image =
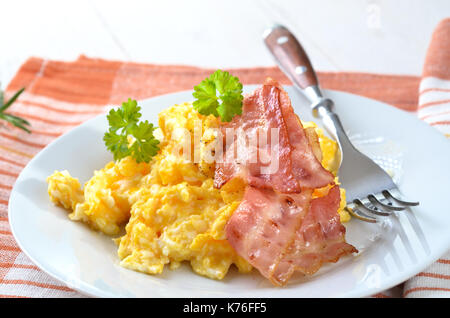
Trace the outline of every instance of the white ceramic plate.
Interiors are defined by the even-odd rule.
[[[450,246],[450,215],[448,211],[450,204],[450,171],[448,167],[450,156],[450,142],[433,128],[420,121],[413,115],[376,101],[351,94],[333,91],[325,91],[336,102],[336,110],[349,134],[359,148],[394,173],[396,181],[406,198],[420,201],[420,206],[376,225],[354,219],[347,224],[347,239],[361,251],[358,255],[344,258],[336,264],[327,265],[314,275],[307,278],[295,277],[285,288],[275,288],[255,270],[250,274],[240,274],[233,268],[223,281],[216,281],[195,274],[188,265],[173,271],[166,268],[162,275],[150,276],[120,267],[115,245],[110,238],[91,230],[83,224],[70,221],[65,210],[56,207],[49,201],[45,178],[56,170],[67,169],[83,183],[91,177],[94,170],[102,168],[112,158],[103,145],[102,137],[107,127],[106,115],[101,115],[68,132],[49,145],[28,164],[19,176],[11,194],[9,205],[9,218],[14,236],[23,251],[43,270],[71,287],[89,295],[113,297],[336,297],[357,297],[371,295],[400,283],[419,272],[441,256]],[[191,92],[182,92],[149,99],[141,102],[144,118],[157,124],[157,113],[170,105],[192,100]],[[312,120],[307,102],[291,87],[287,87],[296,112],[304,120]],[[246,91],[252,90],[256,86],[246,86]]]

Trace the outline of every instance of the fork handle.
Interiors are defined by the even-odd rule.
[[[332,110],[334,104],[332,100],[324,97],[320,89],[316,73],[304,49],[292,33],[286,27],[279,25],[275,25],[264,32],[264,41],[267,47],[272,54],[281,70],[285,73],[295,86],[311,103],[312,110],[315,117],[321,117],[325,127],[340,143],[341,147],[352,146],[343,128],[339,118]]]

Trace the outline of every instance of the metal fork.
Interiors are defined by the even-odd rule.
[[[386,216],[411,206],[416,206],[420,202],[411,202],[400,199],[400,192],[389,175],[373,161],[354,147],[347,135],[337,114],[333,112],[333,101],[323,96],[321,92],[316,74],[305,51],[292,33],[282,25],[275,25],[264,32],[264,42],[282,71],[288,76],[295,86],[311,103],[313,115],[321,118],[326,129],[335,139],[339,146],[337,162],[339,170],[339,181],[346,190],[347,205],[346,209],[356,218],[373,223],[379,220],[378,216]]]

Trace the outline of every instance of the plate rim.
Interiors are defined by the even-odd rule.
[[[91,122],[101,117],[106,117],[106,111],[87,120],[56,138],[37,153],[26,165],[21,171],[14,184],[8,200],[8,222],[15,241],[23,253],[41,270],[59,282],[61,282],[70,288],[84,295],[94,297],[121,297],[113,293],[105,291],[86,282],[77,278],[72,281],[77,283],[72,283],[59,271],[53,271],[53,267],[49,269],[47,266],[44,266],[32,256],[32,252],[25,249],[21,241],[11,220],[14,220],[11,203],[17,192],[16,187],[20,182],[24,172],[35,161],[45,152],[70,134],[75,133]],[[380,292],[393,287],[415,275],[425,268],[429,266],[437,260],[447,251],[448,247],[444,248],[442,243],[442,248],[438,248],[439,252],[435,250],[435,255],[428,255],[427,260],[419,265],[409,266],[410,270],[406,268],[403,273],[390,280],[392,282],[381,287],[366,288],[367,294],[356,291],[350,291],[342,295],[328,297],[366,297]],[[368,100],[372,103],[376,103],[387,107],[391,110],[400,114],[413,117],[422,125],[435,134],[436,138],[447,139],[439,131],[416,117],[411,113],[389,104],[375,99],[343,91],[328,89],[323,89],[324,95],[328,95],[328,92],[349,95]],[[184,95],[188,93],[192,93],[193,90],[184,90],[151,97],[149,98],[138,100],[138,104],[143,104],[150,100],[163,99],[175,95]],[[258,84],[249,84],[243,86],[249,90],[258,86]],[[450,233],[447,237],[447,245],[450,245]],[[283,85],[283,87],[295,87],[292,85]],[[155,297],[155,295],[148,295],[147,297]],[[274,295],[273,298],[279,298]],[[236,296],[239,298],[244,296]]]

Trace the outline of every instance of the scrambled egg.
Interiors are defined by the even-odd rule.
[[[47,178],[48,186],[48,190],[51,201],[73,211],[69,215],[70,219],[76,221],[82,221],[90,225],[93,229],[102,231],[106,234],[111,235],[118,234],[120,230],[120,226],[126,223],[130,216],[130,210],[131,206],[128,198],[137,191],[139,182],[150,170],[149,165],[144,163],[138,164],[129,156],[116,164],[112,162],[108,163],[103,169],[94,172],[94,176],[87,182],[82,191],[79,181],[71,176],[67,171],[56,172]]]
[[[117,162],[110,162],[103,169],[94,172],[94,176],[82,188],[78,180],[65,171],[56,172],[47,178],[49,196],[52,201],[70,211],[69,219],[85,222],[94,229],[109,235],[118,235],[121,228],[125,225],[126,234],[116,239],[121,265],[127,268],[151,274],[161,273],[166,265],[173,270],[185,261],[189,262],[196,273],[210,278],[222,279],[226,274],[233,263],[241,273],[252,271],[252,266],[237,254],[225,238],[224,227],[241,200],[246,185],[236,177],[219,190],[213,187],[214,163],[206,160],[211,150],[208,146],[215,139],[214,128],[219,128],[219,121],[213,116],[203,116],[194,110],[190,102],[170,107],[159,114],[159,129],[154,133],[160,141],[160,151],[150,163],[136,163],[130,156]],[[314,127],[318,135],[324,167],[330,169],[337,147],[336,143],[328,138],[312,123],[304,123],[309,127]],[[187,138],[195,138],[195,124],[200,124],[200,160],[198,165],[191,160],[194,152],[191,147],[191,158],[187,158],[185,149],[180,149],[180,144]],[[341,221],[346,221],[350,218],[345,209],[345,191],[341,189],[342,198],[340,211]],[[180,128],[189,131],[190,135],[180,134]],[[325,194],[326,189],[321,189]]]

